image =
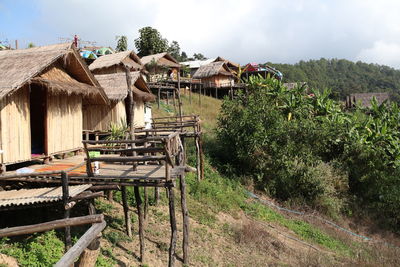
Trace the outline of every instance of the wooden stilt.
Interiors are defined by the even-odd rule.
[[[126,232],[129,237],[132,237],[132,230],[130,216],[129,211],[129,207],[127,199],[127,195],[126,186],[122,186],[121,188],[121,192],[123,205],[124,214],[125,222]]]
[[[159,187],[154,187],[154,193],[155,205],[157,206],[159,203],[160,194],[159,191]]]
[[[114,200],[113,199],[113,191],[112,190],[108,190],[107,195],[107,199],[110,201]]]
[[[174,188],[170,186],[166,189],[168,190],[169,202],[170,223],[171,229],[171,235],[169,253],[169,262],[168,267],[173,267],[175,263],[175,254],[177,235],[177,229],[175,212],[174,195]]]
[[[176,98],[175,100],[176,96],[176,93],[174,88],[173,93],[173,99],[174,113],[176,114],[177,109],[176,108]]]
[[[64,213],[64,219],[68,219],[70,216],[70,209],[65,209],[68,203],[69,196],[68,177],[67,173],[66,172],[62,172],[61,175],[62,182],[63,202],[63,206],[65,210]],[[67,226],[63,229],[65,229],[65,235],[64,239],[65,243],[65,251],[67,251],[72,247],[71,234],[70,230],[70,226]]]
[[[137,209],[139,220],[139,233],[140,253],[140,260],[143,264],[145,256],[144,253],[145,249],[144,238],[144,216],[142,208],[142,200],[140,194],[138,185],[134,187],[134,192],[136,200]]]
[[[192,104],[192,81],[190,81],[189,90],[189,103]]]
[[[200,144],[199,139],[200,139],[198,135],[196,135],[195,140],[196,158],[196,172],[198,181],[202,180],[201,179],[201,163],[200,148]]]
[[[158,108],[159,110],[160,106],[160,90],[162,89],[158,88],[157,102]]]
[[[144,217],[145,221],[147,219],[148,211],[148,196],[147,187],[144,187]]]
[[[183,255],[183,263],[185,264],[189,264],[189,215],[186,203],[186,188],[185,177],[184,175],[180,175],[180,181],[181,201],[181,205],[183,220],[183,241],[182,245]]]

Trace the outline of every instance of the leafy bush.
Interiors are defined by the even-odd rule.
[[[310,205],[334,217],[347,207],[348,199],[356,199],[358,203],[381,215],[383,213],[385,218],[389,218],[392,226],[399,226],[400,218],[400,168],[400,134],[399,130],[400,110],[396,104],[388,105],[379,105],[374,100],[370,109],[357,108],[354,112],[344,111],[340,103],[331,99],[329,90],[308,92],[303,86],[289,90],[275,79],[264,79],[260,77],[250,77],[247,92],[239,94],[234,100],[225,99],[222,106],[217,129],[217,137],[220,145],[214,154],[226,171],[235,175],[252,177],[255,185],[273,196],[286,201]],[[348,197],[355,194],[356,198]]]

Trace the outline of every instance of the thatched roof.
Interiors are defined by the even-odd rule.
[[[389,100],[389,93],[353,93],[346,97],[346,103],[347,107],[351,107],[357,104],[359,104],[363,107],[372,107],[371,102],[374,97],[379,105],[383,103],[384,101]]]
[[[219,56],[212,61],[214,62],[219,62],[221,61],[226,63],[229,68],[238,69],[240,65],[240,64],[235,63],[229,60],[227,60]]]
[[[164,53],[161,53],[145,56],[141,58],[142,63],[145,65],[150,63],[154,60],[157,64],[158,65],[167,67],[171,67],[180,68],[181,65],[179,63],[176,59],[166,52],[162,52]]]
[[[69,43],[61,44],[18,50],[12,50],[0,51],[0,99],[13,93],[25,85],[32,83],[39,83],[49,86],[49,89],[58,92],[62,92],[70,94],[81,94],[87,96],[94,96],[103,102],[108,102],[105,93],[80,57],[73,45]]]
[[[198,78],[198,79],[211,77],[214,76],[218,75],[233,76],[226,64],[222,61],[218,62],[216,62],[210,63],[206,65],[200,66],[201,67],[197,70],[193,76],[193,78]]]
[[[89,69],[92,71],[100,70],[101,69],[119,65],[124,65],[128,67],[132,70],[139,70],[143,69],[143,65],[139,57],[132,51],[125,51],[121,52],[102,56],[97,59],[91,64],[90,63]]]
[[[120,101],[125,99],[128,95],[126,73],[114,73],[110,74],[104,74],[94,75],[104,89],[109,99],[113,101]],[[154,101],[155,97],[151,92],[146,83],[141,75],[140,70],[135,72],[131,72],[131,79],[133,94],[135,100],[140,100],[144,102]]]

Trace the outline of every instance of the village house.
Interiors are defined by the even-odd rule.
[[[362,107],[371,107],[371,102],[374,97],[377,101],[377,102],[380,106],[384,101],[388,101],[389,99],[389,94],[387,93],[354,93],[346,97],[346,108],[352,108],[356,106],[356,105],[360,105]]]
[[[0,51],[0,163],[4,170],[6,165],[38,158],[49,158],[53,155],[79,150],[82,146],[82,106],[86,103],[104,104],[108,102],[107,97],[72,44],[59,44],[20,50],[10,50]]]
[[[181,65],[188,67],[190,70],[190,77],[193,77],[195,72],[203,65],[207,65],[214,62],[224,62],[232,72],[233,74],[237,74],[237,73],[239,69],[240,65],[233,62],[225,59],[219,56],[218,57],[204,60],[197,60],[181,62]]]
[[[177,80],[178,76],[181,66],[179,62],[176,59],[166,52],[145,56],[141,58],[141,61],[146,68],[149,73],[149,82],[156,82],[164,80],[172,79],[173,80]]]
[[[119,125],[124,124],[131,125],[130,116],[133,111],[133,125],[136,127],[145,127],[145,118],[151,111],[146,105],[147,102],[154,101],[155,97],[151,92],[146,83],[142,75],[143,67],[141,60],[133,51],[125,51],[117,53],[103,56],[95,60],[89,67],[89,68],[104,89],[110,102],[110,105],[88,105],[84,106],[84,117],[83,122],[85,130],[106,131],[110,129],[111,124]],[[132,112],[128,107],[130,106],[129,91],[127,90],[131,90],[134,103]],[[128,80],[131,83],[128,85]]]

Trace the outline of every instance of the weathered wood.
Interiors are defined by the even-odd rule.
[[[143,263],[145,259],[145,253],[144,234],[144,217],[142,200],[140,194],[138,185],[134,187],[134,192],[136,200],[137,209],[139,221],[139,233],[140,253],[140,261]]]
[[[110,190],[119,190],[120,188],[116,185],[103,185],[98,186],[93,186],[89,189],[92,191]]]
[[[105,157],[93,157],[92,159],[93,161],[110,162],[137,162],[150,161],[154,161],[165,160],[166,157],[164,156],[141,156],[133,157],[135,156],[123,157],[109,157],[103,156]]]
[[[186,187],[185,176],[181,174],[180,179],[180,183],[181,201],[181,205],[183,220],[183,241],[182,245],[183,255],[183,263],[185,264],[189,264],[189,214],[186,202]]]
[[[167,188],[169,203],[170,222],[171,232],[170,244],[169,253],[169,261],[168,265],[169,267],[173,267],[175,263],[175,255],[177,236],[177,229],[175,211],[175,207],[174,200],[175,198],[174,193],[174,189],[173,187],[169,187]]]
[[[130,152],[145,153],[152,153],[163,152],[163,149],[158,147],[147,147],[149,148],[141,147],[129,148],[125,149],[121,149],[105,148],[92,147],[87,149],[89,151],[107,152],[110,153],[126,153]]]
[[[160,90],[162,89],[158,88],[157,100],[158,110],[160,107]]]
[[[92,192],[84,192],[76,196],[71,198],[70,201],[76,201],[86,199],[91,199],[99,197],[103,197],[104,196],[104,192],[100,191],[101,192],[90,193]]]
[[[75,264],[79,267],[94,267],[96,263],[98,255],[99,255],[100,251],[100,236],[97,236],[89,245],[86,249],[84,249],[81,255],[77,264]]]
[[[160,195],[159,191],[159,187],[155,187],[154,190],[155,205],[157,206],[159,203]]]
[[[63,193],[62,197],[64,209],[65,209],[64,214],[64,219],[68,219],[70,216],[70,211],[67,207],[69,200],[69,191],[68,180],[68,176],[66,172],[61,172],[62,188],[62,193]],[[65,250],[66,252],[72,245],[70,227],[66,226],[64,230],[65,234],[64,236]]]
[[[122,198],[124,214],[126,231],[128,236],[131,237],[132,237],[132,230],[130,216],[129,211],[129,207],[128,203],[127,198],[126,186],[122,186],[121,189]]]
[[[101,222],[105,217],[101,214],[97,215],[91,215],[66,219],[62,219],[38,224],[21,226],[8,228],[0,229],[0,237],[6,237],[30,234],[38,232],[43,232],[55,229],[64,228],[68,226],[75,226]]]
[[[83,142],[84,148],[84,149],[86,156],[85,163],[86,161],[86,171],[88,176],[90,177],[94,176],[93,169],[92,171],[91,161],[87,148],[87,143]]]
[[[103,229],[105,228],[106,224],[106,223],[103,219],[102,222],[96,224],[91,226],[86,232],[75,244],[72,248],[68,250],[66,254],[53,266],[58,267],[62,267],[69,266],[74,263],[74,262],[88,245],[92,243],[98,236]]]
[[[148,196],[147,187],[144,187],[144,217],[145,221],[147,219],[148,211],[148,204],[149,206]]]

